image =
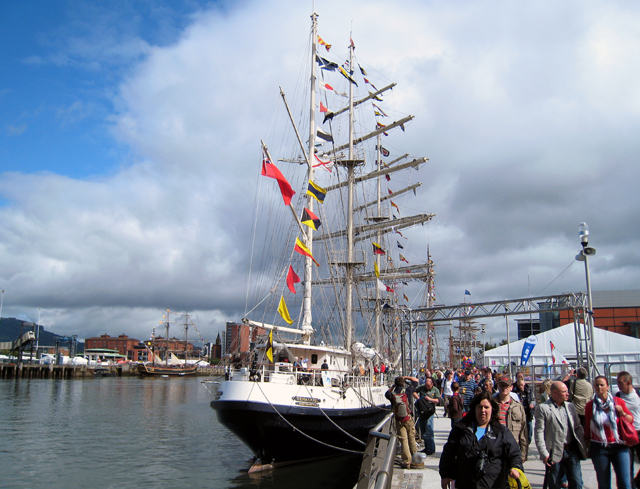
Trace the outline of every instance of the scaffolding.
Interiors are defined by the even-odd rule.
[[[458,321],[462,324],[472,324],[475,319],[495,317],[503,317],[572,310],[573,314],[576,342],[577,365],[585,365],[592,379],[599,374],[596,364],[595,347],[587,321],[588,302],[586,293],[568,293],[567,294],[479,303],[465,303],[454,306],[437,306],[412,309],[407,308],[393,309],[395,314],[402,313],[401,330],[400,340],[403,354],[401,368],[403,372],[414,372],[420,367],[417,352],[417,342],[418,328],[425,327],[428,332],[433,330],[436,323],[443,322]]]

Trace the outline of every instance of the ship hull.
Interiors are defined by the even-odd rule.
[[[219,422],[226,427],[251,449],[262,464],[278,465],[352,452],[361,453],[370,430],[378,424],[390,410],[378,391],[377,402],[361,403],[348,402],[359,396],[352,389],[350,394],[338,400],[337,404],[328,399],[323,389],[315,389],[313,393],[296,391],[294,386],[280,386],[270,390],[267,383],[258,388],[263,395],[255,395],[255,389],[248,395],[235,395],[250,387],[248,383],[227,381],[220,386],[222,397],[211,402],[211,407],[216,411]],[[287,404],[282,403],[287,398]]]
[[[182,367],[160,366],[144,365],[140,364],[142,365],[138,365],[138,374],[145,376],[187,376],[196,375],[197,371],[197,367]]]

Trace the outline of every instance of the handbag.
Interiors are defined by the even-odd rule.
[[[640,443],[637,433],[632,423],[627,420],[625,416],[617,416],[617,428],[619,437],[622,442],[628,447],[632,447]]]

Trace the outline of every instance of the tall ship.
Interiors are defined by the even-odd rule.
[[[310,53],[306,55],[311,77],[301,76],[302,89],[295,92],[295,104],[290,104],[281,88],[284,123],[277,123],[273,138],[280,147],[272,153],[266,142],[261,142],[261,166],[253,222],[252,258],[244,326],[252,342],[251,352],[232,361],[211,405],[220,422],[244,442],[257,456],[252,471],[342,453],[362,453],[368,432],[391,410],[385,397],[394,369],[401,370],[401,309],[409,307],[405,287],[418,280],[427,303],[432,300],[434,274],[431,260],[407,260],[408,242],[405,229],[432,220],[433,214],[406,215],[413,195],[422,184],[414,180],[427,158],[398,153],[385,141],[392,131],[405,130],[414,116],[395,117],[385,101],[396,83],[377,89],[377,75],[355,57],[355,43],[351,38],[342,53],[319,35],[316,13],[311,16]],[[297,121],[291,107],[305,107]]]
[[[148,345],[145,345],[149,350],[152,361],[138,364],[138,373],[143,376],[158,377],[189,376],[197,374],[197,365],[188,363],[188,341],[187,336],[190,323],[190,316],[184,313],[184,340],[183,344],[184,349],[181,351],[171,349],[171,344],[178,344],[183,343],[176,339],[171,340],[169,335],[171,311],[168,308],[160,323],[164,325],[165,329],[165,338],[155,336],[155,327]],[[182,360],[177,357],[176,353],[184,355]]]

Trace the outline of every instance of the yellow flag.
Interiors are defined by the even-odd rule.
[[[277,310],[282,317],[288,324],[292,324],[294,322],[293,321],[290,317],[289,312],[284,299],[283,295],[282,294],[278,309]]]
[[[374,270],[377,278],[378,276],[378,279],[380,275],[378,266],[377,262],[374,262]]]
[[[271,330],[269,334],[266,351],[266,355],[270,362],[273,363],[273,330]]]

